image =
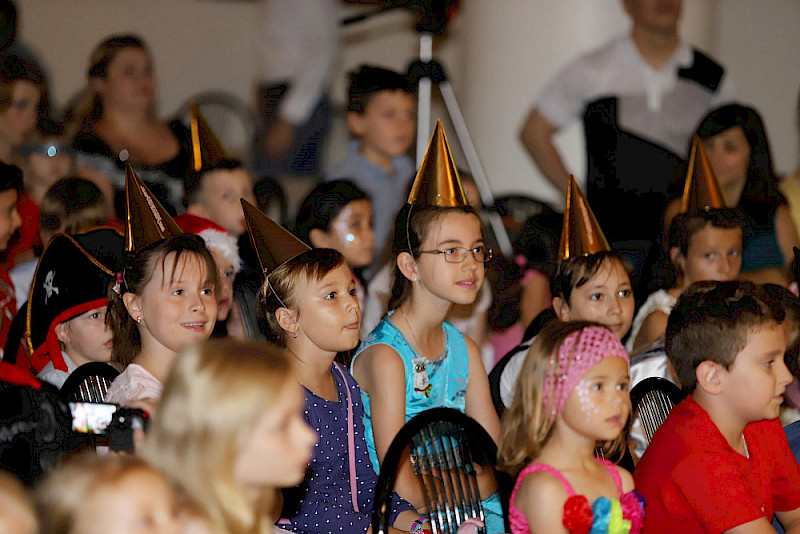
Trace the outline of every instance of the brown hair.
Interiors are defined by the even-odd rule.
[[[405,204],[397,214],[392,242],[390,249],[390,260],[394,261],[392,289],[387,305],[388,311],[398,308],[410,295],[413,284],[402,273],[396,263],[396,259],[402,252],[409,252],[415,259],[419,259],[422,243],[433,225],[444,215],[450,213],[457,213],[472,214],[480,221],[476,211],[470,206],[447,207],[433,206],[425,206]]]
[[[536,459],[551,437],[555,422],[544,409],[542,392],[545,381],[551,369],[551,359],[568,336],[590,326],[605,326],[595,323],[578,321],[572,322],[563,322],[552,319],[536,336],[526,356],[520,372],[512,404],[504,414],[501,427],[501,443],[498,453],[498,467],[515,477],[524,467]],[[623,431],[614,441],[597,442],[596,446],[607,460],[622,454],[627,431]]]
[[[266,323],[268,328],[268,339],[280,347],[285,346],[285,332],[278,323],[275,313],[280,307],[286,307],[292,310],[298,315],[294,318],[298,321],[301,310],[297,309],[296,290],[300,284],[319,281],[333,270],[344,264],[344,256],[334,249],[320,248],[306,251],[283,263],[268,275],[268,280],[263,283],[258,293],[259,313]]]
[[[773,305],[771,300],[759,285],[748,282],[735,282],[702,281],[694,283],[683,292],[669,316],[666,331],[665,351],[684,390],[693,392],[697,384],[696,370],[702,362],[709,361],[720,364],[727,370],[732,366],[738,353],[745,347],[750,333],[770,324],[781,324],[787,315],[783,306]]]
[[[26,81],[34,85],[40,92],[41,99],[38,108],[40,116],[44,110],[41,105],[46,93],[43,74],[36,65],[14,54],[3,54],[0,58],[0,112],[4,111],[12,105],[12,94],[14,84],[19,81]]]
[[[108,67],[120,51],[129,48],[140,49],[149,55],[149,51],[143,40],[135,35],[114,35],[101,42],[91,53],[87,75],[89,80],[96,78],[105,78],[108,73]],[[90,88],[86,87],[75,99],[66,115],[66,120],[70,125],[68,129],[73,134],[79,131],[89,131],[102,115],[102,97]]]
[[[40,207],[40,227],[49,231],[73,234],[84,232],[94,227],[108,224],[110,213],[106,202],[99,188],[91,181],[78,177],[66,177],[58,180],[47,192],[42,200]]]
[[[173,279],[180,260],[184,255],[194,256],[203,264],[206,270],[207,282],[212,285],[218,298],[219,284],[217,268],[212,256],[201,237],[193,234],[179,234],[166,238],[130,254],[126,258],[121,274],[120,294],[116,292],[113,287],[116,282],[116,277],[112,278],[108,293],[108,303],[107,320],[113,332],[112,360],[124,368],[131,363],[141,350],[141,338],[137,324],[129,313],[123,302],[122,296],[126,291],[140,295],[151,280],[158,264],[164,270],[168,256],[174,253],[174,261],[171,275]]]
[[[167,380],[157,414],[153,416],[143,454],[169,476],[200,514],[205,516],[216,532],[235,534],[270,534],[274,520],[270,515],[274,490],[264,490],[253,507],[234,479],[234,466],[237,458],[249,439],[260,417],[275,404],[286,387],[300,387],[292,375],[291,364],[278,349],[262,341],[221,339],[207,341],[183,350]],[[264,462],[280,462],[281,458],[265,458]]]

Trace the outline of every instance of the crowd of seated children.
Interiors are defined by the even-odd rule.
[[[682,386],[690,395],[671,411],[665,423],[658,429],[634,473],[637,488],[647,500],[646,532],[769,532],[773,511],[788,532],[800,532],[800,466],[789,448],[783,429],[777,419],[785,390],[792,378],[784,363],[786,344],[784,327],[785,311],[760,298],[758,287],[741,282],[698,282],[683,292],[669,317],[666,334],[666,352]]]

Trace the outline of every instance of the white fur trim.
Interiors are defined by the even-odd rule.
[[[240,272],[241,262],[236,239],[228,233],[209,228],[198,233],[198,235],[205,241],[206,247],[219,250],[233,265],[236,273]]]

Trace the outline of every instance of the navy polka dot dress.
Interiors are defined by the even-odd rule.
[[[282,528],[301,533],[363,533],[370,527],[373,502],[373,495],[377,477],[368,454],[364,431],[361,391],[356,381],[344,367],[334,364],[344,375],[332,368],[331,372],[336,384],[339,401],[329,401],[317,396],[305,388],[305,419],[319,436],[303,486],[304,492],[295,515],[289,518],[291,525],[281,524]],[[351,495],[348,446],[347,391],[348,386],[353,407],[356,483],[359,512],[354,511]],[[390,524],[400,512],[411,509],[411,505],[394,494]]]

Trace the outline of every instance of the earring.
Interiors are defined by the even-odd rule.
[[[417,284],[419,283],[419,279],[418,277],[414,279],[414,283]]]
[[[297,338],[297,334],[295,333],[292,334],[293,339],[296,339]]]
[[[141,316],[136,319],[137,324],[140,324],[143,318]]]

